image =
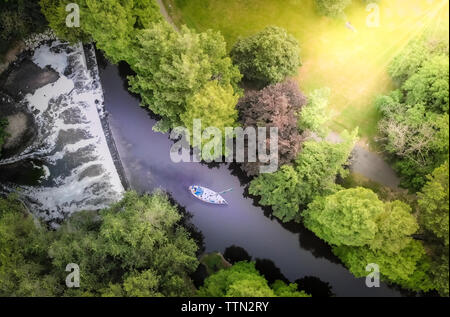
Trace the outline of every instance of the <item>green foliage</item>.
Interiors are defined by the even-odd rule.
[[[427,177],[428,181],[418,194],[418,199],[419,219],[422,226],[430,236],[426,241],[428,246],[431,251],[431,272],[433,283],[442,296],[449,296],[449,202],[449,169],[448,162],[435,169],[432,174]]]
[[[349,6],[351,4],[352,0],[315,0],[317,9],[320,14],[334,18],[340,17],[343,16],[345,8]]]
[[[48,268],[50,260],[47,254],[47,249],[50,238],[49,234],[43,229],[36,226],[31,215],[27,213],[22,203],[13,196],[6,199],[0,199],[0,296],[53,296],[58,289],[60,288],[54,276],[48,273]]]
[[[345,189],[327,197],[318,197],[303,214],[305,226],[334,247],[333,251],[344,263],[356,277],[367,276],[366,265],[373,263],[379,265],[381,274],[384,279],[415,291],[428,291],[435,288],[432,281],[431,272],[431,262],[421,242],[413,240],[411,237],[419,228],[416,218],[411,213],[411,208],[403,202],[397,201],[383,203],[370,189],[359,188]]]
[[[280,281],[274,283],[273,289],[269,287],[266,279],[257,271],[253,262],[239,262],[227,269],[221,270],[207,278],[197,294],[198,296],[209,297],[274,297],[279,296],[288,297],[309,297],[306,293],[297,291],[297,286],[294,284],[287,285]]]
[[[431,232],[448,247],[449,243],[449,165],[447,161],[445,164],[438,168],[428,177],[428,181],[418,194],[418,204],[420,212],[420,220],[425,229]]]
[[[324,197],[318,197],[310,204],[303,214],[305,226],[325,241],[335,246],[367,246],[374,250],[383,249],[385,253],[395,254],[411,241],[411,237],[419,228],[416,218],[411,214],[412,210],[410,206],[400,201],[382,202],[372,190],[360,187],[344,189],[334,194]]]
[[[384,209],[378,216],[376,220],[378,230],[373,241],[369,242],[372,249],[382,249],[387,253],[394,254],[401,251],[402,248],[409,243],[412,235],[418,231],[419,227],[417,220],[412,214],[412,210],[410,206],[400,201],[396,200],[396,201],[384,203]]]
[[[66,17],[70,13],[66,11],[66,6],[74,1],[68,0],[40,0],[41,10],[47,20],[50,27],[54,32],[58,38],[73,43],[80,41],[89,41],[91,37],[85,32],[83,28],[79,27],[67,27],[66,22]],[[86,5],[86,0],[76,1],[80,8],[80,27],[84,22],[85,14],[87,14]]]
[[[249,193],[253,195],[257,195],[261,197],[260,204],[264,206],[271,206],[273,211],[273,215],[285,222],[288,222],[297,218],[301,201],[298,193],[299,179],[297,172],[294,167],[288,165],[284,165],[276,172],[272,174],[262,174],[253,180],[250,184]]]
[[[423,63],[422,67],[407,80],[402,87],[406,94],[406,102],[409,104],[415,104],[420,103],[425,104],[427,108],[436,112],[449,112],[449,61],[448,56],[442,55],[437,55],[428,60]]]
[[[85,233],[78,231],[72,232],[70,223],[60,231],[61,237],[57,242],[51,245],[50,252],[55,266],[60,267],[70,260],[80,265],[81,275],[81,285],[80,292],[87,292],[95,294],[100,285],[106,286],[115,280],[113,273],[124,276],[128,272],[133,272],[133,278],[128,277],[128,284],[123,285],[127,295],[133,292],[142,293],[142,283],[148,282],[149,291],[167,296],[175,296],[188,295],[192,287],[188,284],[189,279],[187,275],[195,270],[198,264],[195,254],[197,247],[184,228],[178,225],[181,217],[176,208],[172,206],[165,195],[158,193],[151,196],[138,196],[134,191],[126,194],[123,200],[100,213],[102,220],[98,231],[89,231]],[[133,286],[137,287],[134,291],[129,288]]]
[[[449,73],[448,50],[448,29],[444,34],[437,32],[432,33],[428,32],[422,37],[413,40],[391,63],[389,67],[389,72],[393,78],[399,85],[399,89],[393,92],[388,96],[382,96],[377,99],[376,104],[383,117],[379,124],[379,131],[383,138],[386,151],[392,155],[395,160],[394,166],[402,178],[402,185],[412,190],[420,190],[426,181],[426,176],[448,159],[449,147]]]
[[[439,252],[438,252],[433,256],[431,266],[431,270],[430,268],[433,284],[435,289],[437,289],[441,296],[449,297],[449,248],[448,247],[444,248],[440,248]]]
[[[310,131],[316,133],[321,137],[325,137],[328,132],[326,125],[330,118],[327,111],[328,107],[328,103],[331,91],[329,88],[324,88],[320,89],[317,89],[310,93],[308,97],[308,102],[306,106],[304,106],[299,114],[298,127],[300,131]]]
[[[393,59],[388,68],[388,71],[391,77],[401,86],[407,79],[416,74],[425,62],[437,55],[448,55],[449,53],[448,30],[433,30],[424,33],[424,35],[414,39]]]
[[[294,166],[282,166],[279,171],[272,174],[263,174],[259,176],[251,182],[249,190],[250,194],[261,196],[260,204],[272,207],[274,215],[283,221],[288,222],[294,220],[299,221],[300,216],[299,211],[301,206],[305,206],[312,201],[314,197],[328,194],[334,192],[336,188],[335,180],[338,175],[345,176],[346,172],[343,167],[347,162],[356,141],[357,129],[351,134],[345,132],[342,134],[343,142],[336,144],[324,141],[319,142],[311,141],[305,142],[302,151],[295,162]]]
[[[231,101],[234,101],[235,95],[229,87],[233,87],[235,92],[239,92],[237,85],[241,77],[237,68],[232,66],[230,58],[226,56],[226,49],[224,39],[219,33],[211,31],[198,34],[184,27],[180,33],[175,32],[168,23],[158,23],[141,32],[138,38],[139,46],[136,52],[136,64],[132,65],[137,74],[130,82],[132,91],[141,95],[143,104],[148,106],[155,113],[161,116],[163,121],[160,125],[160,131],[183,125],[182,114],[187,121],[193,115],[199,114],[199,118],[211,122],[211,114],[222,112],[219,118],[214,118],[213,123],[221,126],[219,120],[231,121],[235,115],[235,110],[231,106]],[[203,98],[202,107],[209,107],[208,112],[201,114],[192,103]],[[226,97],[225,101],[218,103],[207,103],[205,99],[213,94],[217,98]],[[206,86],[211,80],[215,83]]]
[[[148,27],[151,22],[156,22],[162,20],[157,4],[152,0],[129,1],[121,0],[107,0],[103,1],[85,0],[76,1],[80,9],[80,27],[66,27],[66,18],[69,13],[65,10],[67,5],[73,1],[65,0],[41,0],[40,3],[44,14],[48,21],[50,26],[59,38],[75,43],[79,41],[88,41],[92,38],[96,43],[97,47],[103,50],[112,62],[126,61],[133,65],[132,57],[133,47],[136,41],[136,37],[138,30]]]
[[[277,297],[312,297],[303,291],[298,291],[298,285],[294,283],[292,283],[288,285],[282,281],[278,280],[277,280],[271,286],[274,292]]]
[[[374,193],[370,190],[359,187],[352,189],[342,190],[332,195],[324,197],[319,197],[313,201],[303,213],[304,221],[305,226],[316,234],[320,238],[333,245],[339,246],[343,245],[350,246],[363,246],[368,244],[373,241],[378,230],[376,221],[378,216],[382,213],[384,208],[383,204]]]
[[[259,274],[255,267],[254,263],[242,262],[238,262],[228,269],[219,271],[206,279],[203,286],[199,290],[197,294],[199,296],[212,297],[231,297],[230,293],[239,295],[246,293],[246,297],[254,297],[263,296],[272,297],[274,296],[273,292],[268,285],[264,277]]]
[[[420,242],[411,239],[408,244],[399,252],[394,254],[389,253],[382,249],[375,250],[365,247],[352,247],[346,246],[334,247],[333,251],[344,263],[356,277],[363,277],[367,276],[366,266],[371,263],[379,265],[381,277],[389,281],[416,291],[428,291],[434,288],[428,276],[429,264],[424,248]]]
[[[188,296],[193,294],[194,288],[188,275],[197,269],[198,261],[196,257],[197,246],[188,233],[180,224],[181,216],[165,195],[158,192],[152,195],[140,196],[134,192],[128,192],[120,202],[98,213],[92,212],[82,212],[74,214],[58,231],[51,232],[36,226],[32,218],[25,213],[20,202],[12,199],[0,199],[0,293],[4,296],[175,296]],[[66,275],[65,268],[68,263],[77,263],[80,268],[80,289],[69,289],[64,286]]]
[[[132,297],[159,297],[163,296],[158,290],[159,286],[161,283],[160,278],[158,273],[151,270],[147,270],[142,272],[134,274],[128,277],[124,280],[123,287],[127,296]]]
[[[408,188],[419,190],[424,184],[426,179],[426,175],[430,174],[434,169],[448,159],[449,143],[449,117],[447,113],[441,114],[427,110],[424,104],[405,105],[401,101],[400,92],[396,91],[389,96],[378,97],[376,103],[384,118],[379,122],[379,129],[385,141],[384,146],[387,152],[393,155],[396,159],[394,166],[402,177],[402,185]]]
[[[41,14],[39,5],[36,1],[18,0],[13,1],[0,1],[0,54],[5,52],[14,41],[23,39],[34,32],[39,32],[44,30],[46,23],[44,16]]]
[[[225,127],[235,127],[238,116],[236,108],[239,96],[235,94],[231,85],[224,87],[220,85],[217,81],[211,81],[206,83],[202,89],[186,100],[186,111],[179,116],[184,125],[190,132],[192,137],[194,120],[201,119],[202,128],[212,127],[221,132],[221,138],[197,140],[195,144],[202,144],[203,150],[202,152],[203,160],[207,161],[211,161],[218,157],[222,157],[225,147]],[[219,151],[217,154],[215,150],[216,147]],[[205,144],[208,144],[208,149],[206,149]],[[217,144],[213,142],[220,142]]]
[[[81,25],[82,29],[94,39],[98,48],[102,49],[111,60],[113,62],[125,61],[132,65],[136,62],[133,59],[133,53],[135,49],[136,36],[139,29],[150,26],[150,22],[156,22],[161,20],[159,9],[154,0],[128,1],[109,0],[103,1],[98,1],[86,0],[86,5],[85,14],[82,20]]]
[[[281,82],[288,76],[292,76],[296,74],[300,65],[300,51],[299,44],[296,39],[285,30],[278,27],[268,27],[260,32],[250,37],[238,40],[232,49],[231,54],[233,61],[239,68],[242,73],[247,80],[254,81],[264,84],[272,84]]]

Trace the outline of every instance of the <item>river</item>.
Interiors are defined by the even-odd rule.
[[[129,73],[126,66],[114,66],[99,56],[100,76],[104,91],[105,105],[112,133],[121,159],[125,174],[132,188],[140,192],[151,192],[159,187],[170,193],[177,202],[193,215],[191,222],[203,233],[205,252],[217,251],[222,253],[229,247],[233,245],[243,248],[254,258],[271,260],[291,282],[304,277],[316,277],[332,286],[332,292],[338,296],[401,296],[401,292],[382,283],[381,288],[367,288],[364,279],[356,279],[332,254],[329,246],[300,225],[283,225],[271,216],[269,211],[258,206],[254,199],[247,194],[247,184],[241,173],[225,164],[213,167],[198,163],[172,163],[169,154],[169,150],[173,143],[166,134],[154,132],[151,127],[157,122],[148,111],[139,105],[139,99],[127,91],[126,77]],[[218,191],[230,188],[235,189],[225,195],[230,205],[223,207],[207,205],[193,198],[187,188],[193,184],[199,184]]]

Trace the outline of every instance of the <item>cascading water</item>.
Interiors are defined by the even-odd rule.
[[[120,199],[124,189],[114,163],[102,125],[104,117],[103,104],[103,95],[96,62],[92,63],[92,58],[95,54],[92,47],[88,51],[92,67],[88,70],[84,50],[81,45],[73,46],[54,40],[52,44],[43,44],[34,51],[31,61],[42,69],[52,68],[60,76],[57,80],[41,87],[23,97],[19,102],[26,105],[33,115],[36,126],[36,134],[33,142],[18,154],[0,160],[0,174],[2,168],[22,162],[31,162],[35,168],[42,169],[39,184],[34,186],[14,184],[14,179],[2,185],[4,191],[17,192],[35,214],[54,225],[72,213],[81,210],[94,210],[103,208]],[[34,166],[36,160],[41,163],[39,167]]]

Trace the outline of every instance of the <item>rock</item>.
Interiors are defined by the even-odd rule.
[[[27,116],[22,112],[20,112],[13,115],[6,117],[8,124],[5,130],[8,135],[3,146],[3,148],[7,150],[15,146],[20,143],[23,137],[27,130],[27,126],[28,120]]]
[[[0,83],[3,87],[4,91],[16,99],[21,95],[35,92],[39,88],[51,83],[56,82],[59,78],[59,74],[51,68],[41,68],[28,59],[25,59],[20,65],[20,67],[14,67],[11,71]],[[29,75],[33,73],[33,77]]]
[[[10,157],[21,152],[31,144],[35,138],[37,132],[34,118],[25,105],[21,103],[17,103],[9,96],[0,92],[0,118],[7,119],[8,123],[6,131],[9,135],[5,140],[5,142],[2,147],[2,159]]]

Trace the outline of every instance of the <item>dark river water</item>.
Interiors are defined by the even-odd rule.
[[[161,188],[170,193],[177,202],[193,215],[191,222],[203,233],[205,252],[216,251],[223,252],[232,245],[242,247],[255,259],[267,259],[266,263],[273,263],[290,282],[305,277],[315,277],[330,285],[333,293],[339,296],[400,296],[400,292],[382,284],[380,288],[366,288],[365,279],[356,279],[332,254],[329,247],[307,230],[298,226],[284,226],[270,216],[270,212],[256,205],[255,200],[246,194],[246,184],[235,170],[224,164],[214,168],[198,163],[173,163],[168,153],[172,143],[167,134],[153,132],[152,127],[156,122],[144,108],[140,107],[138,99],[127,91],[125,77],[127,73],[126,67],[118,67],[107,63],[99,57],[100,74],[105,95],[105,105],[108,112],[111,129],[127,177],[132,188],[140,192],[150,192],[157,188]],[[232,192],[224,194],[230,206],[220,207],[205,204],[193,198],[187,188],[193,184],[199,184],[218,191],[233,188]]]

